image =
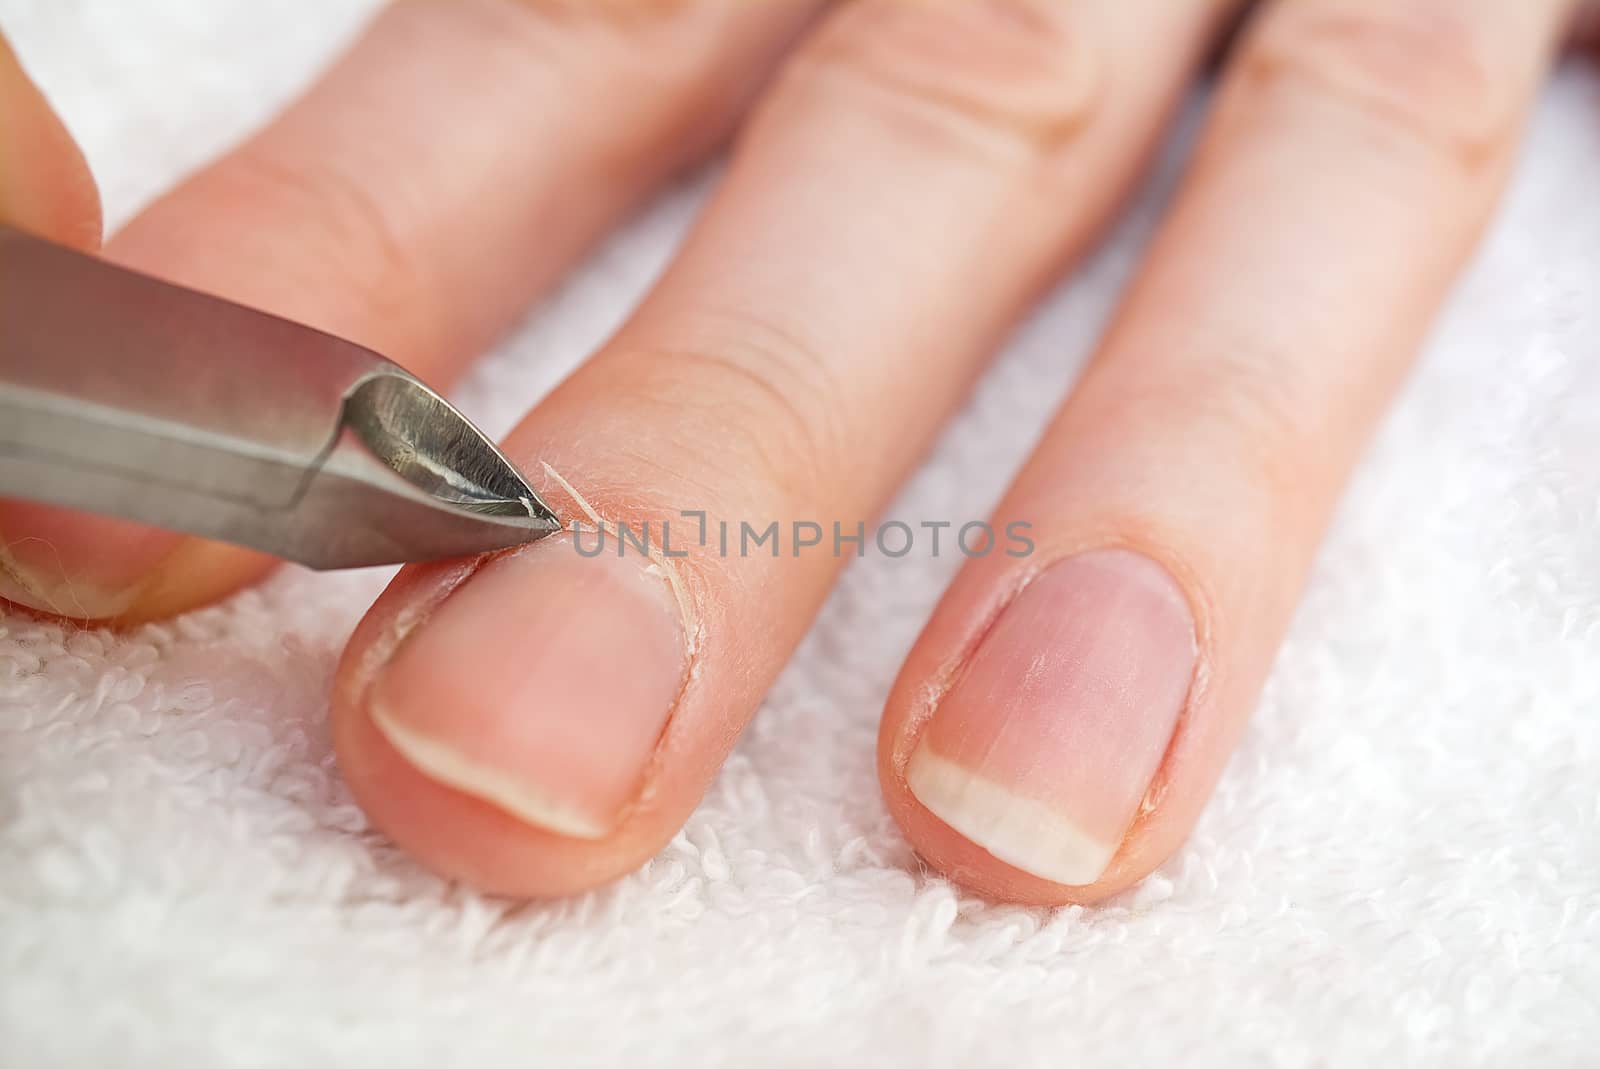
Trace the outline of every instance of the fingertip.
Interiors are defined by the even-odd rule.
[[[951,824],[923,800],[933,792],[924,766],[919,772],[915,741],[904,747],[914,755],[909,762],[895,761],[895,745],[887,742],[880,748],[879,781],[889,812],[920,859],[932,869],[966,889],[989,900],[1044,907],[1098,904],[1135,886],[1161,866],[1182,843],[1189,829],[1179,813],[1154,811],[1142,814],[1118,842],[1107,843],[1087,838],[1081,829],[1054,816],[1034,823],[1028,830],[1041,838],[1037,843],[1018,843],[1024,852],[1014,855],[1003,840],[990,839],[985,847]],[[1040,854],[1059,863],[1046,876],[1011,863],[1006,857],[1026,858],[1031,868],[1042,869]]]
[[[262,576],[278,562],[266,555],[216,542],[182,536],[143,525],[27,501],[0,501],[0,599],[35,612],[91,623],[127,626],[170,617],[209,603]]]
[[[1161,805],[1182,714],[1189,704],[1198,660],[1196,629],[1188,601],[1172,574],[1143,553],[1113,547],[1077,553],[1017,577],[980,572],[953,590],[909,659],[886,709],[879,751],[880,780],[892,813],[921,857],[956,881],[991,898],[1041,905],[1095,902],[1126,888],[1152,871],[1183,836],[1170,834],[1189,808],[1185,796],[1176,807]]]
[[[283,562],[270,555],[204,539],[184,537],[168,555],[136,585],[134,594],[124,609],[108,617],[116,626],[130,626],[156,620],[167,619],[216,602],[264,577]]]
[[[501,808],[426,776],[400,752],[378,728],[362,703],[337,695],[332,708],[332,738],[340,770],[355,799],[373,825],[409,855],[434,872],[486,893],[531,898],[557,897],[582,891],[618,874],[605,866],[596,864],[593,844],[564,839],[529,826]]]
[[[634,870],[660,848],[681,823],[679,791],[652,791],[645,777],[682,671],[682,639],[672,648],[650,649],[651,620],[678,612],[669,590],[652,588],[631,558],[580,558],[557,535],[530,548],[482,561],[421,566],[403,570],[352,635],[336,678],[332,710],[333,738],[341,769],[355,797],[376,825],[427,867],[482,890],[521,897],[551,897],[579,893]],[[653,658],[670,667],[670,687],[656,687],[647,663]],[[580,619],[575,596],[591,599]]]

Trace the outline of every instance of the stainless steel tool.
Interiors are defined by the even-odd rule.
[[[491,441],[427,386],[382,356],[308,327],[143,276],[0,226],[0,496],[21,497],[125,518],[255,548],[320,569],[386,564],[481,553],[539,539],[559,528],[559,520]]]

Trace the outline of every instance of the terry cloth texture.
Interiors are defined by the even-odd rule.
[[[120,636],[0,614],[0,1065],[8,1067],[482,1067],[552,1065],[1600,1065],[1600,75],[1569,68],[1544,97],[1512,197],[1346,497],[1254,722],[1191,842],[1142,886],[1103,908],[1048,911],[984,904],[921,867],[885,814],[872,768],[876,720],[893,673],[959,560],[870,556],[852,567],[701,807],[658,858],[614,886],[570,901],[517,906],[433,878],[371,830],[339,779],[325,729],[325,691],[343,639],[386,575],[315,575],[291,568],[220,606]],[[114,221],[261,120],[309,77],[375,7],[371,0],[0,0],[0,23],[87,149]],[[1019,335],[887,516],[982,518],[1087,353],[1177,175],[1176,151],[1105,250],[1054,295]],[[703,199],[704,177],[670,192],[606,246],[490,359],[459,396],[468,412],[498,433],[612,329],[662,265]]]

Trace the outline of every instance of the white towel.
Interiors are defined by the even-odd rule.
[[[338,777],[325,728],[325,689],[343,639],[385,575],[315,576],[292,568],[219,607],[121,636],[0,615],[0,1066],[17,1067],[467,1066],[611,1064],[1240,1065],[1580,1065],[1600,1060],[1600,76],[1569,69],[1544,98],[1513,198],[1347,496],[1252,727],[1189,845],[1140,887],[1103,908],[1049,911],[987,905],[920,867],[884,812],[873,772],[874,726],[891,677],[956,561],[871,558],[854,565],[687,828],[640,873],[575,900],[529,906],[488,899],[429,875],[369,828]],[[268,114],[359,26],[373,0],[0,0],[0,23],[86,147],[115,219]],[[1172,160],[1128,225],[1022,332],[891,512],[902,517],[984,515],[1082,359],[1176,176]],[[491,359],[460,397],[467,411],[498,432],[603,336],[657,271],[701,201],[694,183],[664,199],[605,248]]]

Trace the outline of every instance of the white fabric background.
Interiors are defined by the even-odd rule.
[[[1508,210],[1348,495],[1254,724],[1190,844],[1145,885],[1104,908],[1043,911],[985,905],[921,869],[883,812],[871,764],[877,712],[898,663],[956,561],[870,559],[853,568],[689,826],[641,873],[577,901],[518,906],[441,883],[368,830],[329,757],[323,694],[342,640],[385,576],[283,573],[222,606],[119,637],[0,615],[0,1066],[492,1066],[624,1062],[697,1065],[911,1064],[1595,1064],[1600,1057],[1600,190],[1600,76],[1569,69],[1546,97]],[[115,220],[266,115],[358,26],[372,0],[0,0],[0,22],[87,148]],[[1171,162],[1131,223],[1021,334],[892,511],[899,516],[980,516],[996,497],[1093,339],[1172,178]],[[672,193],[604,249],[497,354],[461,395],[467,410],[498,431],[607,332],[658,269],[701,198],[689,187]]]

